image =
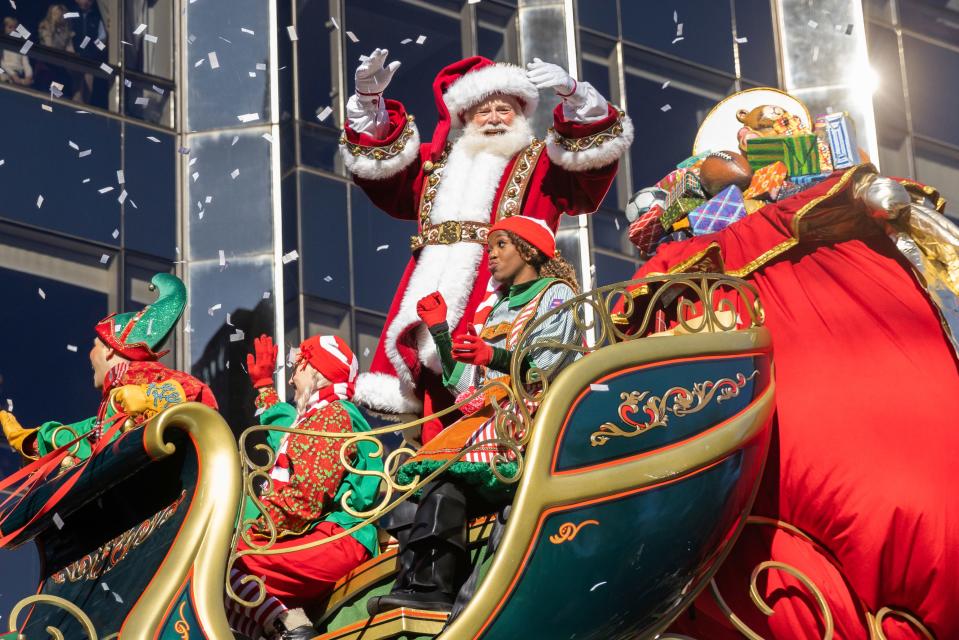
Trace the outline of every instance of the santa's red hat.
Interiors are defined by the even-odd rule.
[[[473,56],[449,65],[440,71],[433,82],[433,92],[439,114],[431,145],[431,161],[436,162],[442,154],[451,128],[459,128],[465,125],[465,111],[495,94],[505,94],[515,97],[520,101],[524,115],[529,116],[535,111],[539,97],[538,90],[528,79],[525,70],[518,66],[504,63],[496,63],[482,56]]]
[[[490,237],[495,231],[509,231],[521,238],[540,251],[548,258],[553,259],[556,251],[555,236],[550,228],[542,220],[521,216],[510,216],[497,221],[489,230]]]

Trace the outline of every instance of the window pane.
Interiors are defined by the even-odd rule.
[[[350,285],[347,187],[344,183],[301,172],[301,200],[300,221],[302,232],[304,291],[308,294],[350,305]],[[368,258],[377,262],[384,250]],[[379,213],[385,218],[386,214]]]
[[[353,267],[355,302],[356,306],[387,313],[398,285],[410,258],[409,243],[410,236],[416,232],[415,222],[393,219],[375,206],[359,188],[351,188]]]
[[[488,3],[477,5],[476,12],[478,24],[477,34],[478,42],[478,54],[499,62],[517,62],[516,39],[516,19],[514,10]]]
[[[336,41],[340,34],[334,27],[330,20],[328,0],[297,0],[297,28],[299,38],[297,42],[300,109],[299,118],[316,123],[315,117],[323,108],[334,103],[335,91],[333,64]],[[324,120],[324,124],[336,129],[341,126],[336,113],[332,113]],[[354,59],[348,61],[348,66],[358,62]]]
[[[604,33],[619,37],[619,22],[617,12],[617,0],[578,0],[576,16],[580,25],[586,27],[600,31]]]
[[[880,80],[878,88],[873,97],[877,128],[880,131],[887,127],[906,128],[906,115],[897,38],[893,30],[870,24],[867,33],[870,64],[875,70]]]
[[[730,7],[728,2],[703,2],[696,0],[677,0],[667,3],[640,2],[630,1],[621,3],[622,26],[624,39],[730,73],[734,73]],[[684,38],[674,43],[675,38]],[[683,32],[679,35],[680,24]]]
[[[632,278],[637,269],[635,261],[618,258],[601,253],[595,252],[594,257],[596,272],[595,276],[596,282],[596,286],[601,286],[629,280]]]
[[[304,121],[300,127],[301,163],[333,173],[336,171],[339,145],[340,131],[317,125]]]
[[[149,122],[169,127],[173,125],[173,83],[155,78],[139,77],[129,72],[123,80],[123,110],[126,115]]]
[[[911,176],[912,172],[909,166],[907,142],[907,135],[905,130],[889,127],[878,126],[877,131],[877,140],[879,148],[879,159],[881,172],[885,175],[894,176]]]
[[[359,359],[361,371],[368,370],[375,354],[384,323],[384,318],[364,313],[356,313],[356,320],[357,342],[353,347]]]
[[[632,253],[634,250],[626,235],[629,223],[623,214],[617,211],[602,209],[592,215],[592,233],[594,246],[621,253]]]
[[[113,245],[119,244],[111,235],[120,227],[120,205],[117,199],[121,191],[116,172],[120,168],[121,128],[119,122],[92,113],[78,114],[71,108],[55,105],[52,112],[42,111],[39,99],[0,89],[0,110],[7,121],[20,125],[7,127],[3,137],[5,163],[0,168],[0,183],[7,187],[0,205],[0,216],[27,224]],[[130,198],[138,197],[131,191]]]
[[[174,33],[173,24],[174,0],[125,0],[125,28],[123,41],[130,44],[123,47],[124,68],[168,79],[173,79],[173,52]],[[146,25],[145,29],[140,30],[140,25]]]
[[[402,60],[402,66],[396,73],[386,93],[386,97],[401,100],[409,113],[415,115],[420,135],[428,139],[436,123],[436,109],[431,88],[433,80],[440,69],[462,57],[459,19],[404,2],[383,2],[379,0],[350,0],[346,5],[346,29],[353,31],[360,41],[356,43],[346,41],[346,63],[350,94],[354,89],[353,79],[359,56],[367,54],[376,46],[390,48],[390,60]],[[415,44],[420,35],[427,37],[422,45]],[[409,43],[401,45],[403,39],[412,39]]]
[[[769,86],[778,87],[777,60],[774,37],[775,29],[772,18],[771,3],[767,0],[759,1],[735,0],[737,38],[748,38],[748,42],[738,44],[741,75]]]
[[[124,202],[124,244],[130,249],[172,260],[180,259],[175,255],[176,235],[176,189],[175,166],[177,156],[175,136],[131,124],[126,124],[125,147],[125,185],[131,196]]]
[[[948,201],[946,212],[954,219],[959,219],[959,165],[959,151],[951,150],[918,140],[915,140],[916,179],[938,189],[943,197]]]
[[[954,145],[959,145],[959,96],[953,91],[943,91],[943,78],[959,78],[959,53],[904,35],[903,42],[909,85],[910,103],[915,131],[944,141]]]
[[[959,10],[955,2],[936,2],[929,0],[902,0],[899,4],[899,14],[901,23],[903,27],[928,37],[937,38],[951,44],[955,45],[959,34]]]

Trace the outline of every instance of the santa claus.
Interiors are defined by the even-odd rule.
[[[389,51],[376,48],[355,70],[355,94],[349,98],[341,154],[355,181],[377,206],[393,217],[417,221],[418,233],[411,238],[412,258],[400,282],[369,372],[360,376],[356,385],[356,401],[380,412],[404,414],[435,411],[451,402],[440,381],[441,368],[434,344],[416,312],[417,300],[438,290],[448,303],[447,323],[461,334],[484,296],[490,277],[484,258],[486,238],[491,223],[515,214],[541,219],[555,232],[561,214],[585,214],[597,209],[615,177],[619,158],[632,142],[633,128],[627,115],[610,104],[587,82],[576,81],[562,68],[535,58],[527,69],[474,56],[449,65],[438,74],[432,85],[439,117],[431,142],[423,144],[413,119],[400,102],[382,97],[400,62],[385,63]],[[537,106],[540,89],[553,89],[562,101],[554,110],[554,124],[543,141],[534,138],[528,118]]]

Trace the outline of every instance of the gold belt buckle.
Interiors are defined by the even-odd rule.
[[[439,232],[438,241],[441,244],[452,244],[460,241],[462,233],[462,228],[460,222],[456,221],[447,221],[442,223],[441,223]]]

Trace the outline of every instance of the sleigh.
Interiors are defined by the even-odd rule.
[[[628,290],[624,283],[584,293],[551,313],[571,312],[590,338],[588,344],[520,344],[513,364],[516,381],[521,359],[534,348],[575,349],[583,356],[559,372],[533,371],[525,384],[511,384],[497,409],[496,438],[512,451],[519,471],[505,479],[515,487],[515,498],[507,518],[495,515],[474,521],[469,530],[476,575],[475,592],[453,618],[443,613],[404,609],[368,616],[365,602],[390,590],[397,571],[396,549],[386,543],[382,552],[340,580],[329,599],[311,607],[318,640],[409,638],[652,638],[666,629],[708,583],[738,536],[755,497],[770,441],[774,386],[770,341],[754,291],[743,281],[720,275],[682,274],[628,282],[629,290],[645,290],[644,309],[629,309],[640,320],[626,333],[609,311]],[[127,433],[82,467],[71,469],[37,487],[3,521],[6,532],[28,522],[71,474],[83,474],[55,509],[27,527],[13,544],[36,541],[44,562],[38,594],[21,602],[7,619],[13,637],[46,638],[48,628],[66,638],[233,638],[224,611],[225,576],[234,559],[235,528],[242,494],[252,494],[272,461],[251,460],[218,414],[196,403],[172,408],[140,429]],[[413,447],[378,448],[385,459],[380,504],[362,515],[371,523],[414,495],[431,477],[401,485],[394,473]],[[344,447],[398,431],[411,437],[423,420],[361,434],[338,434]],[[255,593],[244,597],[253,605],[263,600]],[[675,328],[656,336],[660,324]]]

